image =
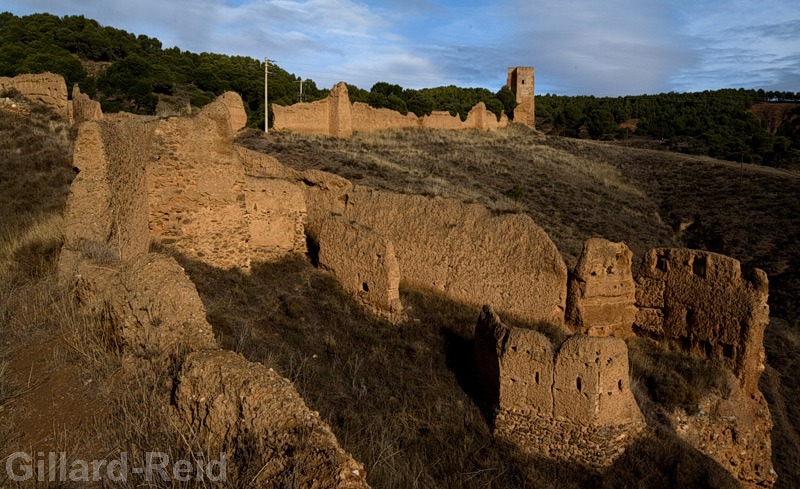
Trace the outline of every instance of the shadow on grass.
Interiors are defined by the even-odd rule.
[[[474,325],[478,316],[478,308],[454,302],[432,291],[416,290],[401,286],[401,296],[410,320],[397,326],[369,315],[328,273],[315,268],[303,257],[288,258],[275,263],[255,265],[250,273],[220,270],[176,255],[193,280],[207,308],[208,317],[224,347],[239,351],[252,361],[262,362],[291,379],[311,409],[317,409],[333,430],[343,448],[366,465],[369,483],[375,488],[444,487],[576,487],[737,487],[727,472],[668,433],[643,437],[603,475],[577,465],[535,457],[493,437],[484,414],[478,407],[472,357]]]

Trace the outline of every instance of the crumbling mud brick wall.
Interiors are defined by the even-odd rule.
[[[517,67],[513,68],[508,68],[507,87],[515,94],[518,105],[514,110],[513,117],[513,122],[524,124],[534,128],[535,124],[535,92],[534,88],[535,82],[534,71],[534,67]]]
[[[644,425],[644,419],[630,390],[627,348],[623,340],[611,337],[592,337],[579,334],[569,337],[555,353],[549,339],[534,330],[506,326],[488,305],[484,307],[476,325],[474,351],[476,371],[483,402],[494,415],[494,434],[519,446],[525,451],[558,459],[571,460],[598,467],[610,465],[635,438]]]
[[[550,340],[539,332],[530,329],[507,327],[488,306],[484,306],[477,323],[475,334],[474,357],[482,400],[491,407],[514,412],[535,415],[546,418],[553,418],[553,398],[554,354]]]
[[[290,253],[306,253],[302,224],[306,212],[301,188],[289,182],[257,175],[247,175],[246,166],[257,167],[262,158],[234,148],[229,104],[215,102],[204,107],[198,115],[190,118],[176,117],[161,120],[155,123],[153,147],[148,167],[148,191],[151,235],[163,245],[177,250],[191,258],[224,268],[237,267],[248,270],[252,261],[270,261]],[[243,160],[251,157],[256,161],[251,164]]]
[[[247,116],[241,96],[237,93],[233,92],[226,92],[217,97],[217,101],[225,104],[229,112],[231,130],[235,133],[246,126]]]
[[[604,239],[592,238],[585,242],[577,264],[570,278],[568,290],[566,321],[577,332],[594,336],[614,336],[625,338],[633,334],[632,327],[637,313],[634,278],[631,271],[632,251],[623,243],[613,243]]]
[[[446,112],[435,112],[429,116],[418,117],[412,113],[405,115],[385,108],[377,109],[360,102],[350,104],[347,87],[343,81],[335,85],[326,99],[309,103],[300,103],[289,106],[280,106],[276,104],[272,105],[274,117],[273,129],[277,131],[289,131],[322,134],[338,137],[349,137],[354,132],[366,132],[397,128],[408,128],[412,127],[432,129],[471,129],[488,130],[507,126],[508,118],[503,114],[499,121],[495,115],[487,110],[482,102],[473,107],[465,122],[457,116],[451,116]]]
[[[317,412],[309,410],[291,382],[259,363],[250,363],[239,355],[229,351],[202,351],[190,354],[180,371],[174,397],[174,402],[181,418],[187,421],[187,426],[205,442],[204,448],[211,453],[227,452],[229,459],[252,456],[259,470],[250,484],[256,487],[278,487],[280,481],[291,480],[293,487],[357,489],[367,488],[363,467],[341,448],[331,430],[320,418]],[[236,480],[243,480],[243,466],[231,464],[229,476]]]
[[[637,314],[634,330],[638,334],[669,341],[674,347],[699,356],[719,360],[733,371],[746,393],[756,395],[764,358],[763,339],[765,329],[769,321],[768,292],[768,278],[761,269],[742,271],[739,261],[723,255],[697,250],[660,248],[647,251],[638,273],[636,284]]]
[[[220,103],[206,105],[196,117],[188,118],[174,117],[158,121],[154,133],[153,153],[148,170],[148,189],[151,233],[163,244],[177,250],[188,257],[211,263],[222,268],[249,267],[248,226],[245,217],[244,175],[231,143],[233,135],[226,106]]]
[[[77,84],[75,84],[73,88],[72,97],[72,119],[74,123],[78,123],[98,119],[102,119],[103,115],[100,103],[92,100],[85,94],[81,93]]]
[[[66,271],[69,267],[68,263],[77,263],[77,258],[85,254],[101,256],[110,261],[127,260],[148,250],[149,244],[146,181],[146,149],[150,143],[151,134],[146,124],[137,117],[119,115],[100,121],[88,122],[80,126],[73,150],[73,164],[79,171],[72,185],[65,214],[66,225],[64,246],[61,259]]]
[[[23,74],[12,78],[4,77],[0,77],[0,93],[12,88],[16,90],[24,97],[32,101],[41,103],[51,108],[66,120],[71,121],[71,107],[68,101],[68,94],[65,80],[62,76],[48,72],[39,74]]]
[[[318,257],[320,266],[331,271],[345,289],[378,314],[396,322],[402,318],[402,307],[399,295],[400,272],[392,243],[377,233],[354,222],[350,222],[339,216],[330,215],[323,220],[318,239],[319,251]]]
[[[272,105],[273,115],[274,116],[272,130],[277,131],[292,131],[301,133],[316,134],[330,134],[329,119],[329,98],[307,103],[299,103],[289,106],[284,106],[276,104]]]
[[[176,424],[196,431],[198,446],[228,453],[229,476],[246,475],[248,457],[254,453],[259,470],[255,483],[270,487],[275,481],[292,480],[310,487],[367,488],[364,469],[340,448],[329,427],[308,409],[290,382],[259,364],[250,364],[236,354],[218,349],[195,286],[173,257],[148,253],[147,167],[156,124],[136,116],[115,115],[80,125],[73,163],[81,170],[72,185],[65,222],[65,240],[59,265],[59,276],[88,310],[101,315],[109,337],[125,354],[124,366],[145,358],[149,363],[181,361],[187,353],[196,350],[183,361],[173,401],[176,408]],[[265,172],[264,160],[250,166]],[[230,131],[226,117],[223,124]]]
[[[333,211],[372,229],[391,241],[394,245],[402,279],[410,285],[438,290],[456,300],[479,307],[488,303],[500,312],[523,322],[534,323],[542,321],[557,325],[563,325],[566,296],[567,270],[562,258],[547,234],[526,215],[494,215],[482,205],[465,204],[457,200],[400,194],[358,188],[346,194],[337,196],[330,194],[327,200],[337,206]],[[313,199],[306,204],[312,206]]]
[[[399,112],[386,108],[376,109],[364,103],[356,102],[352,106],[352,128],[354,132],[368,132],[396,128],[420,127],[420,120],[412,111],[405,115]]]
[[[623,339],[612,337],[596,337],[581,335],[575,335],[568,338],[561,346],[556,356],[553,387],[554,413],[555,418],[563,418],[577,424],[598,426],[602,425],[635,423],[644,420],[630,388],[628,353],[627,347]]]
[[[249,238],[248,247],[253,258],[263,261],[272,261],[293,253],[302,254],[306,253],[306,238],[303,226],[306,210],[302,189],[289,181],[246,175],[244,189],[245,201],[249,230]]]
[[[470,128],[484,131],[508,126],[508,120],[503,112],[499,121],[495,115],[487,110],[485,105],[483,102],[479,102],[469,112],[463,128]]]

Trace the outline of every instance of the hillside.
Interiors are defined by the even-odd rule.
[[[334,172],[360,185],[403,192],[452,197],[468,202],[479,202],[498,212],[526,212],[550,234],[571,269],[585,239],[596,236],[625,241],[634,252],[634,268],[648,248],[659,246],[685,246],[724,253],[741,260],[744,265],[761,267],[769,273],[772,322],[766,333],[767,369],[761,382],[776,425],[773,432],[774,460],[780,476],[777,487],[794,487],[800,480],[800,439],[796,427],[800,412],[791,400],[800,394],[800,379],[797,374],[800,319],[800,252],[795,245],[800,239],[800,216],[796,196],[800,188],[800,179],[795,174],[774,169],[650,150],[628,149],[611,144],[547,136],[517,126],[490,133],[405,130],[355,135],[351,140],[283,133],[272,134],[267,138],[253,132],[239,136],[239,143],[270,154],[296,169],[312,168]],[[403,298],[413,304],[422,323],[451,324],[448,335],[466,335],[464,323],[472,322],[456,310],[444,317],[430,308],[431,298],[408,290]],[[284,287],[275,298],[295,316],[304,318],[312,306]],[[308,377],[305,394],[326,404],[313,387],[322,373],[314,366],[293,363],[302,378]],[[237,314],[222,306],[218,320],[237,325]],[[224,294],[211,293],[211,303],[224,304]],[[281,277],[292,277],[291,268],[269,272]],[[354,344],[374,342],[357,331]],[[368,356],[366,361],[390,362],[389,358]],[[257,326],[249,326],[247,336],[258,337]],[[298,334],[309,339],[315,335],[300,327]],[[334,333],[334,343],[344,340]],[[686,484],[705,486],[696,480]],[[448,357],[447,365],[459,360]]]
[[[560,487],[737,487],[727,472],[681,441],[659,417],[670,406],[689,408],[699,397],[725,387],[714,366],[629,341],[633,389],[653,429],[600,477],[579,466],[530,457],[493,438],[481,411],[473,401],[474,381],[470,375],[472,333],[478,311],[430,290],[401,287],[400,292],[410,320],[400,328],[367,314],[331,275],[300,256],[257,266],[249,273],[217,268],[172,251],[160,250],[173,255],[190,274],[222,346],[272,368],[293,381],[311,409],[319,411],[346,450],[365,463],[369,482],[375,487],[551,487],[555,480]],[[490,133],[405,130],[359,135],[347,140],[279,133],[267,137],[255,130],[241,134],[238,143],[272,155],[296,169],[324,169],[351,179],[355,184],[413,194],[438,195],[484,204],[497,213],[526,212],[549,233],[571,269],[586,237],[597,236],[626,241],[636,254],[634,265],[646,249],[657,246],[691,246],[725,253],[769,272],[773,324],[767,329],[767,369],[760,383],[773,415],[774,464],[780,476],[778,487],[794,487],[799,481],[800,439],[797,432],[798,360],[798,233],[797,175],[780,170],[543,135],[517,126]],[[56,287],[55,266],[63,237],[60,217],[73,171],[69,165],[72,135],[58,117],[34,106],[31,119],[0,111],[0,128],[4,136],[2,178],[4,220],[0,311],[5,342],[0,350],[0,408],[4,423],[0,435],[0,447],[7,451],[21,442],[46,442],[84,456],[162,446],[173,447],[177,455],[193,447],[163,413],[170,402],[172,372],[155,369],[132,372],[131,378],[120,378],[120,356],[108,347],[103,325],[80,317]],[[31,432],[34,415],[53,417],[53,409],[59,409],[59,421],[74,427],[68,436],[60,425]],[[62,383],[72,386],[71,394],[54,405],[49,401]],[[45,381],[30,383],[34,369]],[[140,419],[156,419],[142,429]]]
[[[101,103],[104,112],[128,111],[143,114],[185,113],[187,106],[201,107],[225,91],[232,90],[242,94],[250,128],[264,127],[264,61],[248,57],[189,52],[176,47],[165,48],[158,39],[142,34],[137,35],[78,16],[59,17],[44,13],[21,17],[5,12],[0,15],[0,76],[50,71],[64,76],[70,88],[76,82],[82,91]],[[796,169],[800,166],[800,122],[794,117],[762,118],[766,105],[772,113],[776,104],[797,101],[797,93],[757,90],[726,89],[699,93],[673,93],[616,97],[536,95],[537,121],[545,132],[569,137],[618,141],[627,144],[633,139],[639,145],[733,161]],[[388,82],[378,82],[368,90],[349,85],[350,100],[421,116],[435,110],[446,110],[463,118],[477,102],[484,102],[489,110],[499,117],[502,110],[512,116],[516,103],[509,89],[466,88],[446,86],[413,90]],[[269,104],[288,105],[300,101],[299,82],[303,77],[303,100],[309,102],[325,97],[328,93],[301,73],[292,74],[271,63],[269,82]]]

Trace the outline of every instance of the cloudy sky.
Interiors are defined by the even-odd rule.
[[[800,0],[402,0],[0,0],[0,11],[7,10],[19,16],[40,11],[61,15],[85,15],[103,24],[159,38],[166,47],[275,59],[279,66],[304,78],[313,78],[320,87],[329,87],[342,79],[367,89],[376,81],[387,81],[415,89],[440,85],[479,86],[495,90],[504,84],[508,66],[535,66],[537,93],[586,94],[605,96],[742,87],[800,91]]]

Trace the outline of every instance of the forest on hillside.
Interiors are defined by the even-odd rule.
[[[164,48],[158,39],[102,25],[82,16],[59,17],[45,13],[19,17],[5,11],[0,16],[0,76],[50,71],[63,75],[69,88],[76,82],[82,91],[101,103],[104,112],[128,111],[143,114],[154,114],[160,100],[184,101],[200,108],[225,91],[238,91],[244,101],[250,127],[264,127],[264,62],[248,57],[184,51],[177,47]],[[748,110],[756,102],[800,101],[800,93],[725,89],[698,93],[674,93],[606,98],[579,96],[538,95],[535,102],[538,126],[553,135],[610,140],[626,140],[630,137],[656,139],[664,149],[742,162],[782,167],[800,167],[800,106],[773,132]],[[348,84],[350,100],[421,116],[436,110],[447,111],[464,119],[475,104],[482,101],[498,118],[504,110],[512,118],[516,101],[510,90],[504,86],[496,92],[483,88],[438,87],[415,90],[380,81],[367,90]],[[269,102],[287,106],[300,101],[300,77],[270,63]],[[311,102],[326,97],[329,90],[317,87],[313,80],[303,79],[303,101]]]
[[[572,137],[587,137],[606,140],[622,140],[632,135],[662,140],[665,149],[735,161],[773,166],[795,166],[800,160],[800,104],[774,133],[748,109],[758,102],[800,102],[800,93],[737,89],[723,89],[714,91],[600,98],[589,96],[561,96],[548,94],[536,96],[536,115],[541,127],[549,130],[551,134]]]

